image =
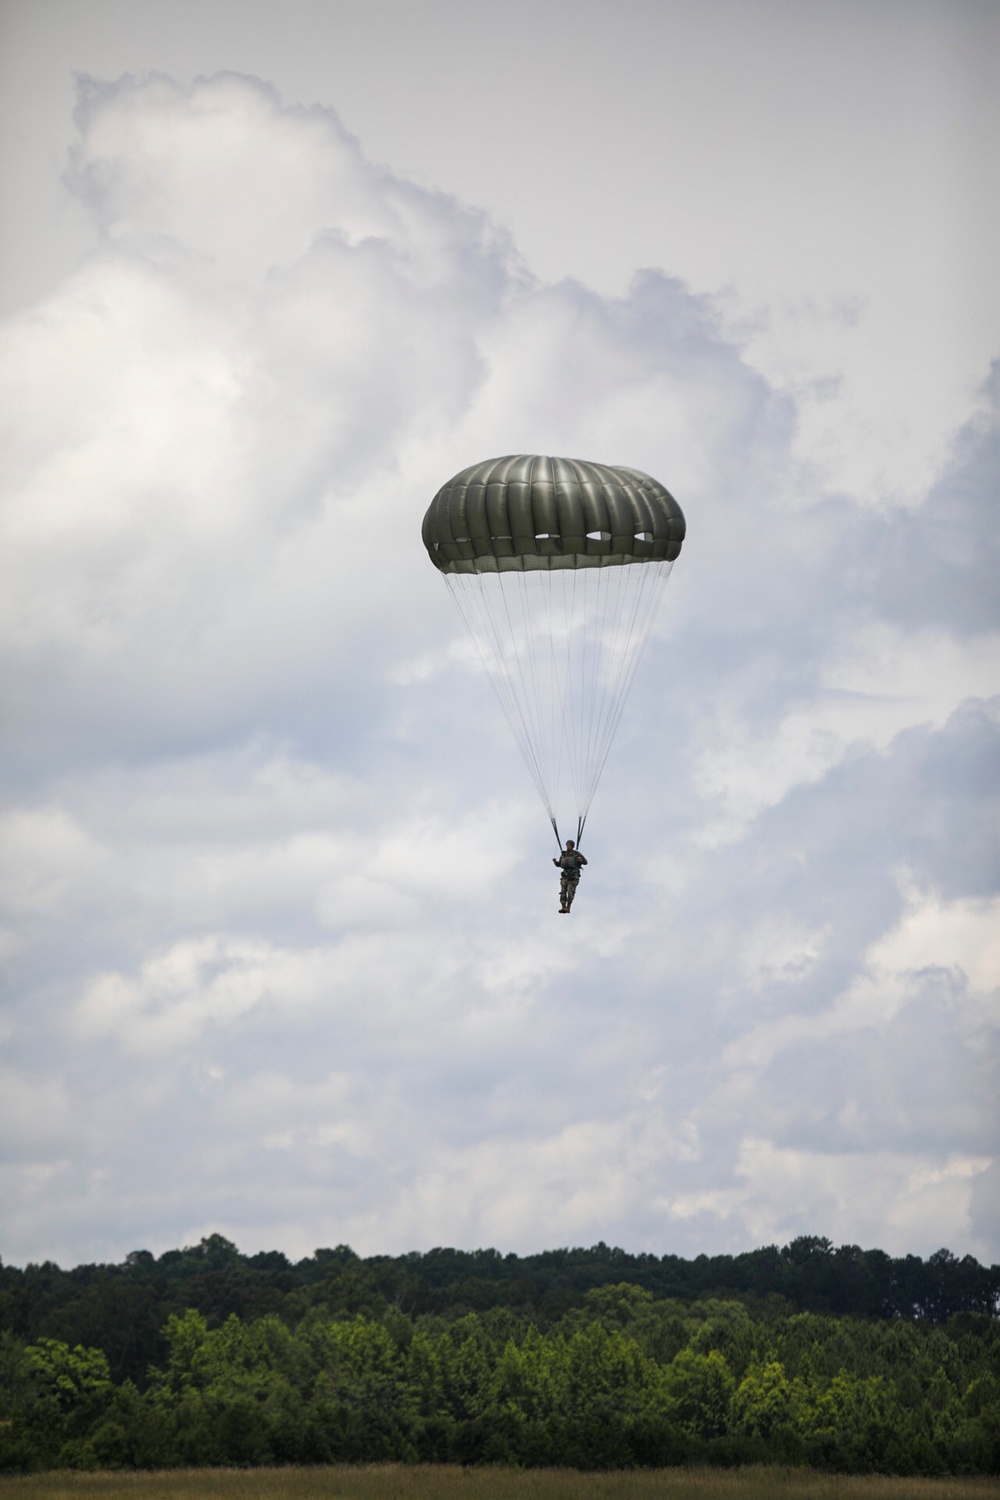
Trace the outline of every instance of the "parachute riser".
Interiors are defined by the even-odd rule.
[[[586,814],[578,819],[578,823],[575,847],[579,850],[581,843],[582,835],[586,821]],[[560,852],[563,850],[563,843],[557,825],[556,819],[550,815],[550,822],[553,829]]]

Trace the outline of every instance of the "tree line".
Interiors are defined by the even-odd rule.
[[[805,1463],[841,1470],[924,1473],[1000,1472],[1000,1322],[997,1317],[998,1270],[947,1255],[900,1259],[811,1239],[735,1257],[635,1257],[604,1246],[525,1257],[448,1250],[363,1260],[344,1246],[293,1264],[278,1253],[247,1257],[218,1235],[156,1258],[138,1251],[119,1266],[4,1268],[0,1273],[0,1466],[9,1469],[374,1461],[482,1462],[610,1468],[700,1461]]]
[[[627,1281],[661,1298],[688,1303],[708,1296],[800,1311],[942,1324],[959,1312],[978,1312],[994,1318],[1000,1311],[1000,1268],[941,1250],[926,1259],[832,1244],[819,1237],[801,1237],[781,1248],[771,1246],[737,1255],[701,1256],[688,1260],[672,1255],[633,1254],[601,1244],[585,1249],[559,1249],[527,1256],[442,1248],[396,1256],[359,1257],[347,1246],[321,1250],[294,1263],[277,1250],[244,1256],[233,1243],[216,1233],[192,1247],[169,1250],[157,1257],[143,1249],[131,1253],[120,1264],[85,1264],[66,1271],[51,1262],[19,1268],[0,1265],[0,1327],[29,1342],[45,1337],[102,1349],[115,1382],[129,1378],[142,1389],[148,1368],[165,1358],[167,1318],[188,1308],[199,1310],[213,1327],[235,1312],[245,1322],[272,1312],[293,1327],[306,1310],[317,1307],[378,1317],[393,1307],[414,1318],[427,1314],[453,1315],[505,1307],[529,1317],[543,1332],[582,1303],[588,1290]]]

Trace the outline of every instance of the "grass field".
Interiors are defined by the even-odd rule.
[[[981,1500],[1000,1495],[1000,1480],[976,1478],[915,1479],[829,1475],[807,1470],[758,1467],[730,1470],[703,1468],[589,1474],[571,1470],[464,1469],[448,1466],[381,1466],[363,1467],[186,1470],[154,1473],[68,1473],[0,1477],[0,1500],[150,1500],[801,1500],[967,1500]]]

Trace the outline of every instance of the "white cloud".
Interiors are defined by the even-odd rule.
[[[679,281],[646,271],[623,298],[537,282],[488,219],[373,167],[330,111],[286,108],[258,81],[226,75],[185,88],[161,78],[86,88],[73,181],[104,234],[100,249],[43,302],[6,325],[1,657],[12,705],[2,918],[10,986],[2,1039],[12,1093],[6,1256],[119,1254],[141,1240],[161,1247],[212,1229],[297,1250],[347,1238],[368,1252],[443,1241],[534,1248],[579,1237],[692,1253],[805,1231],[917,1250],[989,1245],[977,1191],[989,1152],[998,898],[989,844],[997,715],[979,701],[998,691],[996,615],[978,571],[991,530],[993,417],[979,412],[927,502],[887,520],[861,495],[830,502],[796,446],[797,398],[776,394]],[[631,462],[660,475],[687,508],[691,531],[587,832],[591,860],[571,920],[559,919],[547,826],[418,538],[422,509],[444,478],[483,454],[523,448]]]
[[[695,781],[702,796],[720,803],[726,816],[707,825],[701,837],[709,846],[722,839],[740,837],[750,819],[781,801],[794,786],[818,781],[857,747],[875,746],[883,751],[900,731],[914,724],[942,725],[961,702],[970,697],[989,698],[1000,694],[1000,636],[991,633],[959,639],[941,630],[906,632],[880,621],[863,626],[836,647],[836,635],[809,702],[795,705],[779,722],[763,731],[751,727],[739,710],[721,709],[709,731],[712,743],[699,757]]]
[[[681,1220],[718,1218],[724,1221],[736,1218],[755,1242],[797,1236],[817,1223],[836,1222],[842,1242],[879,1246],[891,1254],[906,1254],[916,1238],[925,1239],[934,1223],[959,1233],[967,1244],[970,1233],[969,1210],[975,1179],[987,1169],[991,1158],[954,1155],[940,1165],[924,1157],[881,1151],[858,1153],[823,1153],[775,1147],[767,1140],[747,1138],[740,1145],[736,1176],[742,1180],[739,1187],[685,1195],[673,1201],[670,1211]],[[989,1252],[977,1244],[980,1254]]]
[[[810,930],[787,918],[774,915],[764,918],[741,942],[739,966],[740,977],[750,989],[758,992],[769,984],[799,982],[811,974],[829,946],[830,928]]]
[[[14,919],[34,914],[62,915],[68,890],[85,873],[91,877],[102,856],[102,850],[66,808],[51,804],[40,807],[16,807],[0,819],[0,902]]]
[[[0,1075],[0,1135],[6,1157],[25,1155],[29,1163],[39,1152],[44,1153],[55,1145],[64,1147],[70,1124],[71,1100],[62,1078],[6,1069]]]
[[[276,952],[264,944],[249,944],[211,938],[174,945],[169,951],[147,961],[134,982],[117,973],[100,976],[88,986],[79,1010],[79,1024],[84,1037],[108,1035],[119,1037],[126,1050],[162,1056],[198,1039],[207,1028],[229,1026],[260,1005],[293,1004],[304,994],[314,992],[316,984],[315,956]]]
[[[924,892],[909,882],[904,882],[908,908],[902,921],[875,944],[869,955],[870,962],[878,969],[902,972],[919,972],[932,968],[954,969],[971,990],[984,998],[1000,989],[1000,899],[943,901],[938,893]]]
[[[1000,899],[944,902],[935,893],[923,894],[906,881],[907,909],[901,921],[882,935],[860,956],[859,971],[846,990],[820,1012],[784,1015],[776,1022],[763,1024],[731,1045],[726,1060],[735,1068],[758,1067],[770,1062],[783,1050],[806,1042],[819,1044],[834,1035],[878,1028],[893,1020],[907,1003],[920,995],[919,983],[928,971],[943,970],[955,975],[962,992],[959,1004],[971,1021],[992,1020],[994,1028],[1000,1027]],[[752,987],[804,977],[815,965],[821,953],[822,935],[805,934],[765,924],[754,933],[744,949],[743,974]],[[768,956],[758,957],[761,947]]]

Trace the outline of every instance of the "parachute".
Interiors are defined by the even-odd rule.
[[[686,532],[681,507],[660,483],[636,469],[547,456],[517,455],[484,461],[462,471],[438,491],[424,517],[422,536],[431,560],[443,575],[494,688],[560,844],[559,819],[573,815],[578,845],[662,593]]]

